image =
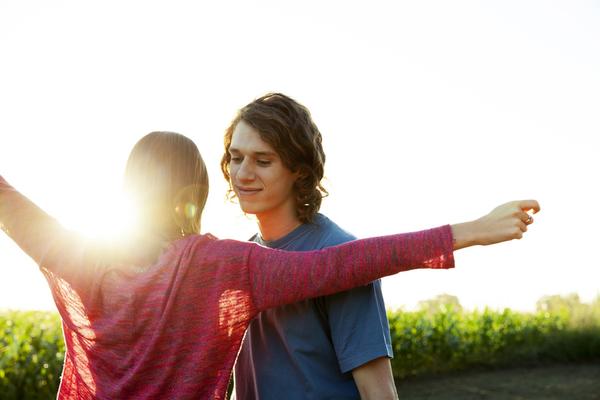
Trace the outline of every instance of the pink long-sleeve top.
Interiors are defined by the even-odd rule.
[[[264,309],[345,290],[397,272],[418,268],[450,268],[454,266],[452,236],[449,226],[411,233],[360,240],[319,251],[288,252],[264,248],[252,243],[218,239],[209,234],[190,236],[174,242],[151,264],[136,265],[136,261],[112,262],[95,247],[62,228],[59,224],[12,187],[0,175],[0,223],[9,236],[36,261],[48,282],[62,319],[67,349],[58,399],[223,399],[243,335],[251,319]]]

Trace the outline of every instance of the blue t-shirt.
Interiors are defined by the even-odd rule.
[[[386,312],[381,290],[381,284],[378,279],[371,284],[333,295],[308,300],[262,312],[252,321],[246,334],[235,368],[235,398],[239,400],[260,399],[356,399],[360,398],[351,373],[352,370],[374,359],[393,355]],[[313,223],[303,224],[284,237],[274,241],[264,241],[256,234],[251,240],[272,248],[301,251],[320,249],[356,239],[323,215],[317,213]]]

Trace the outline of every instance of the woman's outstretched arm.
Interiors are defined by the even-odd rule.
[[[254,246],[248,256],[249,277],[254,304],[259,310],[299,301],[303,299],[326,295],[366,284],[378,278],[404,271],[419,268],[445,269],[454,267],[453,251],[475,245],[486,245],[520,238],[532,221],[526,211],[531,210],[539,211],[539,205],[534,201],[519,201],[504,204],[485,216],[475,221],[416,232],[358,240],[322,250],[305,252],[289,252]]]
[[[72,267],[71,262],[80,256],[83,248],[78,244],[82,240],[73,233],[67,230],[56,220],[50,216],[9,184],[0,175],[0,226],[21,248],[27,254],[42,268],[52,266],[67,271]]]
[[[0,225],[7,235],[13,239],[20,247],[38,263],[42,260],[47,251],[47,246],[57,235],[61,228],[57,221],[52,218],[28,199],[11,186],[0,175]]]

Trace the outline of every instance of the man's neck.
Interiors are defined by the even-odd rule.
[[[262,239],[266,241],[271,241],[281,239],[302,224],[300,220],[294,215],[279,215],[275,214],[265,214],[257,215],[258,225]]]

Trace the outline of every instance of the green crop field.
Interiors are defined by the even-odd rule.
[[[559,297],[554,295],[538,301],[538,311],[534,313],[520,313],[509,310],[497,311],[485,309],[480,311],[463,311],[457,299],[451,296],[441,296],[436,299],[421,303],[421,310],[410,312],[400,310],[388,312],[395,355],[392,364],[402,398],[429,399],[471,398],[492,399],[535,399],[539,398],[576,399],[594,399],[600,378],[600,298],[589,304],[581,303],[576,296]],[[55,313],[30,311],[0,311],[0,400],[22,399],[35,400],[55,399],[65,352],[59,316]],[[566,392],[577,393],[577,397],[543,397],[543,388],[553,386]],[[547,371],[536,375],[527,375],[525,367],[535,371]],[[582,368],[579,373],[567,374],[574,368]],[[539,393],[541,397],[533,396],[532,391]],[[548,382],[550,376],[558,377]]]
[[[395,378],[401,378],[431,373],[449,372],[481,367],[499,367],[536,365],[552,363],[588,362],[600,360],[600,300],[590,304],[582,304],[576,296],[562,297],[555,296],[542,299],[538,302],[538,311],[534,313],[520,313],[509,310],[497,311],[490,310],[462,312],[456,298],[444,297],[424,303],[421,312],[389,312],[389,317],[395,356],[392,362]]]
[[[25,312],[9,311],[0,313],[0,400],[18,399],[37,400],[55,399],[64,357],[64,345],[59,315],[55,313],[29,311]]]

